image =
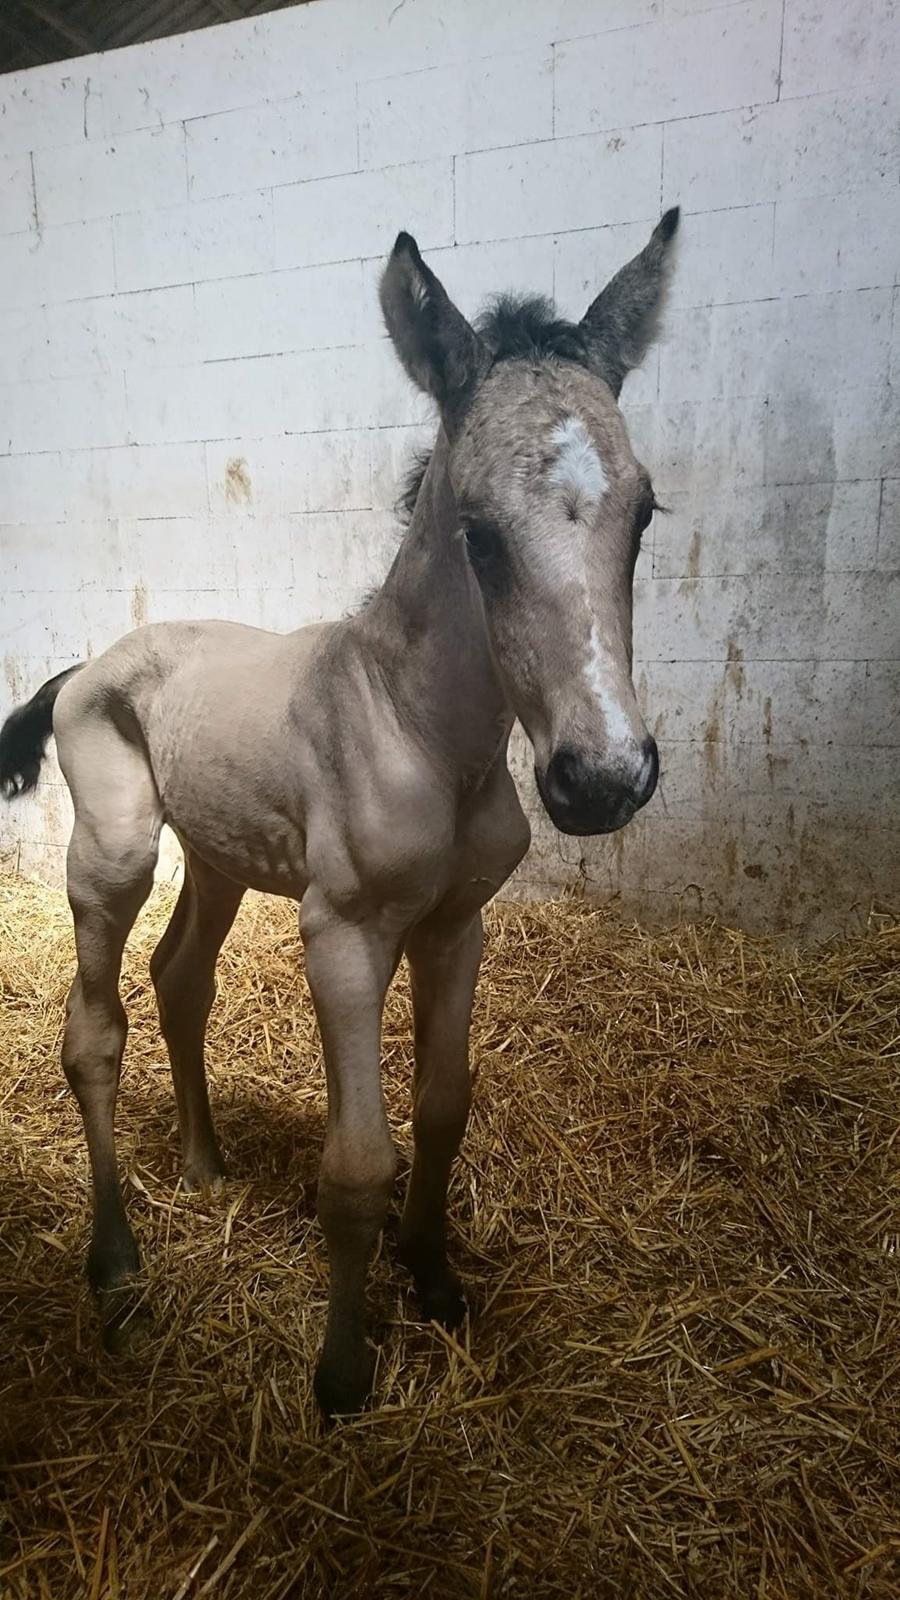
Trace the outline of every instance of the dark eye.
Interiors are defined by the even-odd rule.
[[[470,523],[463,529],[467,549],[471,563],[477,575],[481,576],[496,571],[503,559],[503,545],[501,536],[495,527],[487,523]]]
[[[640,537],[649,525],[657,506],[652,492],[644,497],[639,508],[635,528],[636,535]]]

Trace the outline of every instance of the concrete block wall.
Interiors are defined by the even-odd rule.
[[[538,812],[523,741],[512,752],[536,835],[517,887],[536,894],[580,882],[644,915],[718,914],[744,925],[816,933],[858,922],[871,904],[900,902],[897,795],[900,772],[900,89],[900,11],[895,0],[363,0],[314,0],[286,12],[0,79],[0,627],[5,671],[1,712],[52,673],[146,619],[217,614],[281,629],[348,608],[387,566],[397,536],[391,508],[406,451],[429,433],[428,409],[405,381],[381,333],[374,291],[382,258],[399,227],[410,227],[465,312],[502,287],[546,292],[577,317],[611,272],[642,244],[664,205],[680,202],[685,220],[664,342],[622,392],[629,427],[671,514],[655,518],[636,571],[635,679],[664,758],[660,797],[627,831],[601,842],[562,839]],[[2,811],[0,848],[26,870],[59,876],[68,824],[68,798],[52,767],[35,800]]]

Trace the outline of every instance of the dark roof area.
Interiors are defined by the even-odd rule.
[[[126,0],[4,0],[0,0],[0,73],[65,59],[271,12],[306,0]]]

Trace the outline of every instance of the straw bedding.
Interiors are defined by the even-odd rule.
[[[582,1597],[722,1597],[895,1596],[900,1590],[900,1096],[897,1091],[900,928],[875,922],[864,937],[799,955],[712,925],[651,934],[579,903],[494,910],[474,1022],[475,1109],[452,1189],[453,1255],[469,1286],[475,1313],[456,1341],[419,1322],[394,1253],[395,1215],[371,1278],[372,1331],[380,1349],[375,1409],[326,1430],[315,1411],[310,1380],[325,1313],[326,1263],[313,1208],[324,1117],[321,1069],[291,907],[250,897],[223,955],[209,1048],[213,1103],[232,1176],[220,1198],[181,1194],[172,1095],[145,970],[174,896],[158,889],[131,939],[122,989],[133,1021],[120,1094],[119,1148],[157,1324],[149,1346],[117,1359],[101,1351],[82,1272],[88,1197],[81,1124],[57,1064],[63,1002],[72,967],[71,924],[61,895],[8,878],[0,882],[0,1268],[4,1477],[0,1590],[5,1599],[274,1600],[287,1596]],[[385,1085],[403,1166],[409,1157],[410,1002],[400,978],[385,1015]]]

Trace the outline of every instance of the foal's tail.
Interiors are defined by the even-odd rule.
[[[28,702],[12,711],[0,729],[0,793],[8,799],[30,791],[36,787],[48,740],[52,732],[53,710],[58,694],[67,680],[86,663],[82,662],[60,673],[43,684]]]

